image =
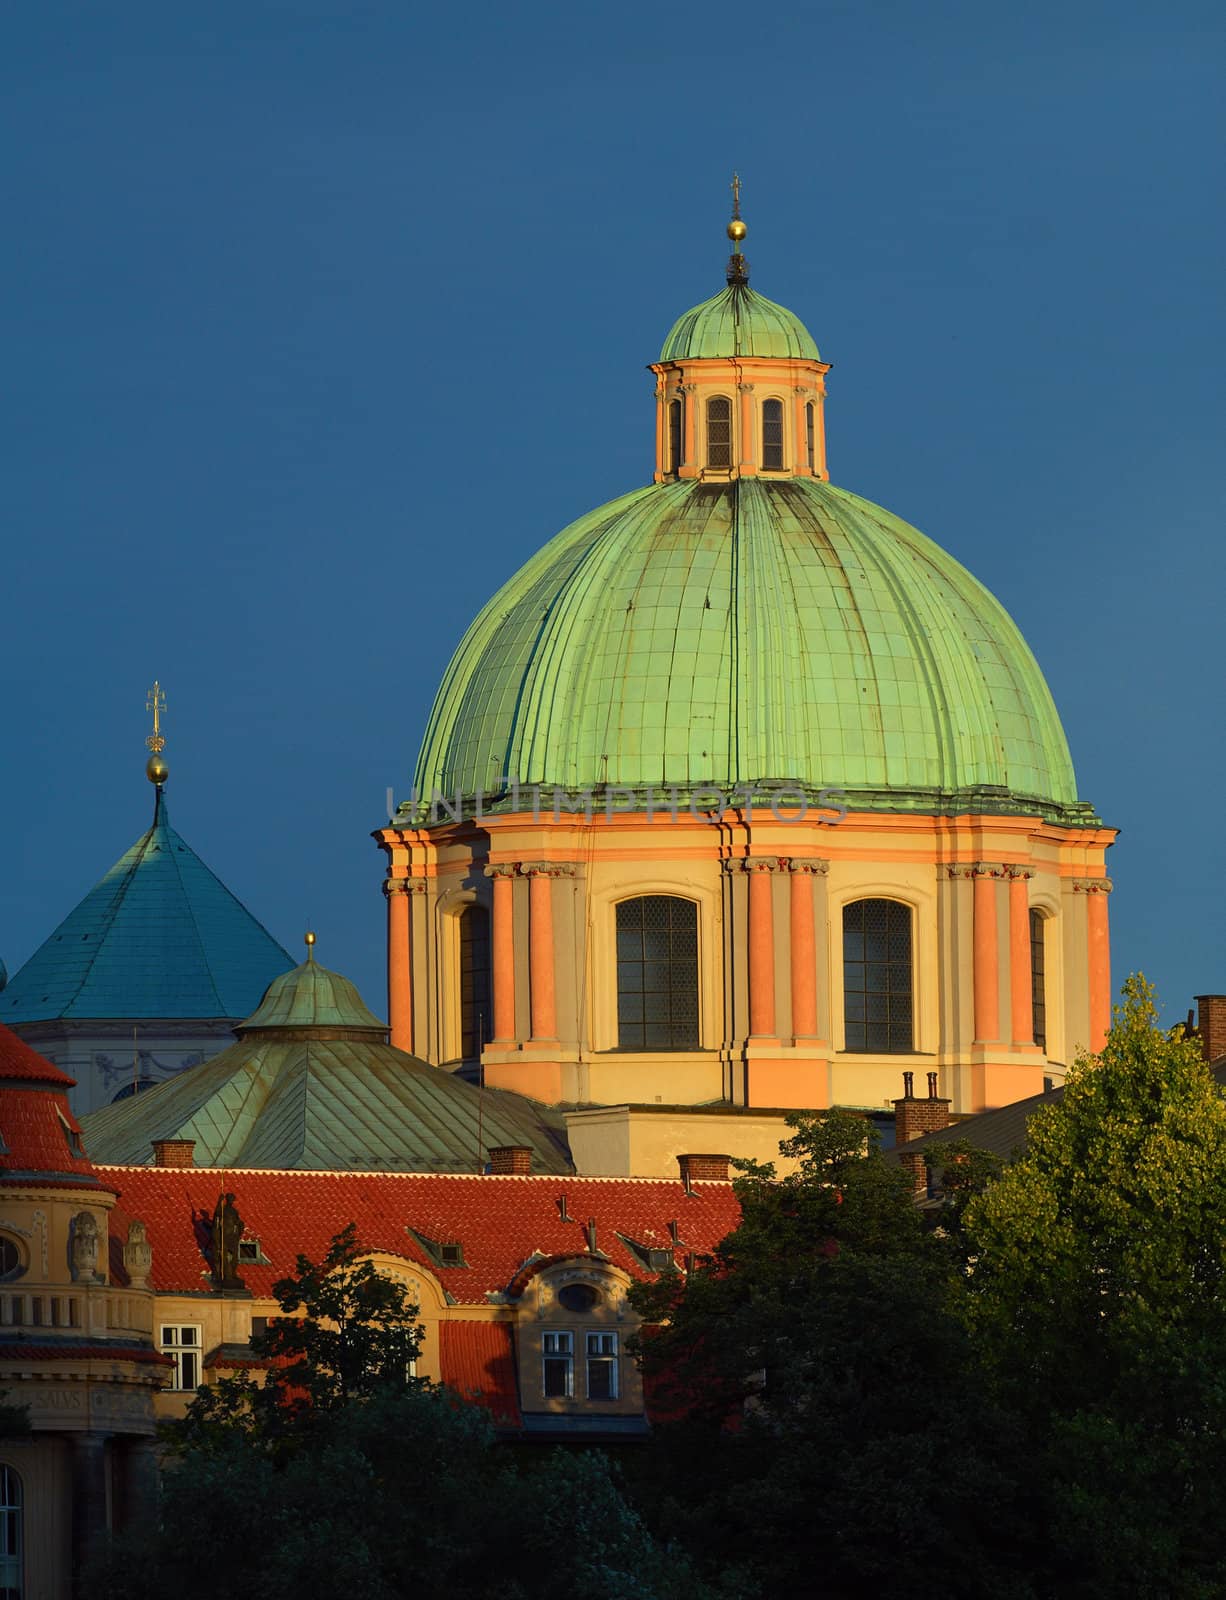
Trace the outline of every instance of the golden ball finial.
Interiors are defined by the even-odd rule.
[[[145,770],[148,780],[158,786],[164,785],[168,777],[168,766],[160,752],[154,752],[148,759]]]
[[[308,930],[305,935],[304,942],[308,948],[313,947],[316,942],[316,934],[312,931]]]
[[[739,243],[747,236],[747,225],[739,218],[735,218],[728,223],[726,231],[729,239],[735,243]]]

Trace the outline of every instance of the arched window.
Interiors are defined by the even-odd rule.
[[[807,461],[810,472],[816,473],[815,404],[811,401],[806,404],[805,413]]]
[[[707,463],[709,468],[727,468],[731,466],[731,402],[727,397],[715,396],[707,401]]]
[[[848,1051],[873,1052],[910,1052],[913,1048],[912,1009],[912,941],[910,908],[897,902],[881,899],[869,899],[846,905],[843,918],[845,1046]]]
[[[1029,914],[1032,994],[1032,1022],[1034,1043],[1046,1051],[1045,962],[1045,918],[1040,911],[1032,909]]]
[[[679,897],[655,895],[620,902],[616,909],[618,1019],[618,1048],[625,1050],[666,1049],[693,1049],[699,1046],[698,1004],[697,903]]]
[[[483,1045],[490,1038],[491,990],[489,913],[483,906],[473,904],[466,906],[459,918],[460,966],[460,1017],[461,1055],[466,1060],[476,1060],[479,1056]]]
[[[762,403],[762,466],[764,470],[782,470],[784,465],[784,445],[783,402],[777,399],[768,399]]]
[[[669,463],[668,470],[673,474],[679,473],[682,463],[684,416],[683,402],[681,398],[672,400],[669,406]]]
[[[0,1600],[21,1600],[23,1593],[23,1499],[21,1479],[10,1466],[4,1465],[0,1469]]]

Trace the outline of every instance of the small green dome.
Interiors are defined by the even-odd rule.
[[[725,358],[744,356],[821,360],[816,343],[799,318],[786,308],[762,296],[742,282],[734,282],[714,297],[692,308],[678,319],[664,343],[659,359],[664,362],[698,358]]]
[[[388,1028],[364,1004],[354,984],[348,979],[317,964],[312,957],[299,966],[275,979],[268,988],[259,1007],[237,1030],[242,1035],[263,1029],[332,1027],[376,1031],[386,1039]]]
[[[1050,693],[1026,642],[1003,608],[960,564],[910,525],[858,496],[815,479],[682,482],[651,485],[611,502],[575,522],[529,560],[480,613],[458,648],[436,698],[415,775],[418,798],[482,794],[496,805],[503,777],[570,790],[729,787],[778,781],[842,790],[856,808],[949,814],[964,810],[1019,812],[1082,822],[1093,812],[1078,803],[1068,747]]]

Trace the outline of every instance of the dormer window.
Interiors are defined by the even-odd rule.
[[[707,465],[713,469],[726,469],[731,467],[731,401],[725,396],[714,396],[707,402]]]
[[[777,399],[769,399],[763,402],[762,411],[762,469],[769,471],[782,471],[784,464],[784,443],[783,402]]]
[[[70,1154],[76,1159],[86,1159],[86,1153],[82,1144],[80,1135],[57,1108],[57,1112],[65,1137]]]

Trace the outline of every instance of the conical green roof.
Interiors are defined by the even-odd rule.
[[[568,789],[730,786],[784,779],[844,791],[855,806],[891,810],[1017,810],[1084,821],[1065,737],[1043,676],[1017,627],[996,600],[960,564],[910,525],[858,496],[815,479],[744,479],[727,483],[673,482],[639,489],[582,517],[531,558],[478,615],[451,662],[435,702],[416,772],[418,796],[497,795],[505,777]]]
[[[674,325],[660,353],[660,361],[676,361],[697,358],[766,357],[820,360],[818,349],[810,333],[794,313],[750,289],[746,283],[734,282],[721,292],[684,313]]]
[[[81,1119],[86,1143],[95,1161],[113,1164],[151,1164],[154,1139],[192,1139],[196,1164],[204,1166],[329,1170],[480,1171],[490,1147],[515,1144],[532,1149],[534,1171],[569,1172],[561,1117],[509,1092],[481,1089],[386,1044],[386,1031],[348,980],[310,960],[274,982],[257,1012],[240,1028],[238,1044],[144,1093],[126,1098]]]
[[[236,1019],[249,1015],[272,979],[292,965],[291,958],[170,825],[164,795],[158,789],[152,826],[103,877],[0,992],[0,1021],[9,1024],[58,1019]]]

